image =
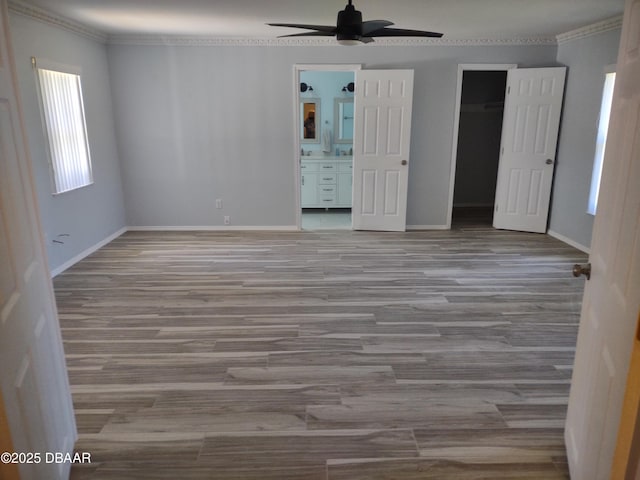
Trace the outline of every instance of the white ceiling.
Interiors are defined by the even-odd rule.
[[[346,0],[24,0],[23,3],[32,4],[112,35],[147,34],[176,35],[204,35],[213,37],[273,38],[279,35],[303,32],[295,29],[268,27],[265,22],[278,22],[335,25],[337,12],[345,7]],[[353,0],[356,8],[362,11],[364,20],[385,19],[393,21],[398,28],[421,29],[442,32],[446,38],[477,39],[503,39],[549,37],[622,14],[625,0]]]

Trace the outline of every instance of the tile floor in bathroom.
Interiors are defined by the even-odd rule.
[[[351,229],[352,225],[351,216],[351,210],[347,208],[345,209],[302,209],[302,230],[318,230]]]

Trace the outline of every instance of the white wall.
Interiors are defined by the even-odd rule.
[[[10,14],[10,24],[21,98],[23,104],[29,147],[33,163],[33,170],[49,261],[50,270],[57,270],[85,251],[98,244],[125,226],[123,195],[113,121],[112,106],[106,50],[104,45],[73,33],[41,23],[17,14]],[[43,132],[37,95],[35,76],[30,57],[43,58],[61,63],[81,67],[86,119],[92,162],[94,184],[84,188],[54,196],[52,194],[46,142]],[[65,244],[53,243],[57,238]]]
[[[605,66],[616,63],[620,37],[620,29],[566,42],[558,47],[558,61],[568,66],[562,120],[559,139],[550,220],[550,230],[584,247],[590,247],[594,216],[586,213],[587,209],[595,150],[597,130],[605,75]]]
[[[335,47],[153,46],[111,45],[108,49],[117,133],[122,162],[127,220],[130,226],[223,226],[223,215],[231,216],[231,226],[295,226],[295,204],[294,140],[293,69],[295,64],[334,63],[360,64],[369,69],[415,69],[415,83],[407,221],[409,225],[446,225],[457,67],[458,63],[517,63],[521,66],[547,66],[556,64],[556,46],[383,46]],[[224,209],[214,209],[216,198],[223,198]]]

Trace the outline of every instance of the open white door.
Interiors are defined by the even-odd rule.
[[[22,479],[67,479],[70,468],[69,464],[46,463],[45,452],[72,452],[77,435],[54,296],[47,266],[38,215],[35,194],[18,99],[15,71],[10,43],[6,0],[0,0],[0,19],[2,27],[0,37],[0,293],[0,385],[13,445],[16,452],[41,453],[41,463],[22,463],[19,467]]]
[[[406,216],[409,156],[413,87],[413,70],[362,70],[356,72],[353,173],[353,196],[352,215],[353,229],[360,230],[406,231]]]
[[[494,228],[542,233],[546,232],[558,133],[563,98],[566,67],[553,67],[555,68],[512,69],[508,71],[507,84],[502,135],[501,153],[498,172],[494,218]]]
[[[636,325],[640,308],[640,83],[637,76],[640,71],[640,0],[627,0],[622,33],[610,123],[590,256],[591,276],[585,287],[565,433],[571,477],[576,480],[609,479]]]

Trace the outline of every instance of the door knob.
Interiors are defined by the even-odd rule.
[[[402,160],[401,163],[401,165],[405,166],[406,164],[407,166],[407,160]]]
[[[591,271],[591,265],[592,264],[589,263],[581,265],[579,264],[575,264],[572,271],[574,277],[580,277],[581,275],[585,275],[588,281],[590,279]]]
[[[551,159],[547,159],[545,163],[548,165],[552,165],[553,164],[553,160]]]

